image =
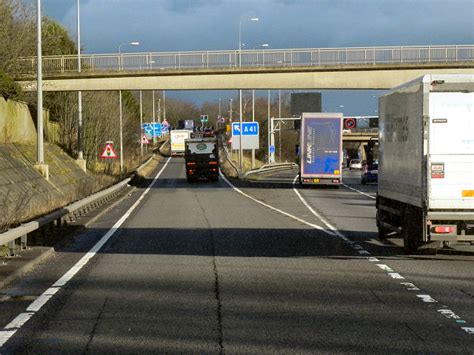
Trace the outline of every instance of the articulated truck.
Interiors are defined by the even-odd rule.
[[[300,176],[300,183],[304,185],[329,185],[337,187],[342,183],[342,160],[343,156],[342,141],[342,113],[302,113],[299,152]]]
[[[435,74],[427,75],[392,90],[379,98],[379,140],[378,193],[376,202],[377,214],[377,224],[380,238],[385,238],[391,234],[403,234],[405,249],[410,252],[415,251],[425,243],[435,244],[474,241],[474,74]]]

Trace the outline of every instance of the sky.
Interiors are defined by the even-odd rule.
[[[431,45],[474,44],[474,0],[242,0],[80,0],[81,18],[81,40],[83,53],[117,53],[119,44],[139,40],[139,47],[122,46],[122,52],[161,51],[225,50],[238,48],[239,22],[242,22],[242,42],[250,49],[267,42],[272,49],[289,48],[306,48]],[[375,115],[377,108],[377,97],[383,92],[377,91],[330,90],[323,92],[323,111],[343,111],[345,115]],[[76,39],[77,29],[77,0],[42,0],[43,14],[55,19],[68,29],[72,37]],[[198,102],[217,99],[217,93],[209,91],[173,92],[167,96],[179,97]],[[235,92],[220,93],[221,97],[235,96]],[[258,16],[258,22],[248,20]]]

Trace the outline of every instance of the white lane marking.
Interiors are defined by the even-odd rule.
[[[13,330],[4,330],[0,331],[0,349],[17,331],[17,329]]]
[[[221,176],[226,183],[235,191],[247,198],[261,205],[270,209],[293,219],[299,222],[309,226],[315,229],[320,230],[332,236],[336,234],[332,232],[327,230],[320,226],[306,221],[302,219],[281,210],[265,203],[247,194],[233,185],[221,172],[220,174]]]
[[[32,317],[34,313],[32,312],[25,312],[27,313],[22,313],[20,314],[13,320],[8,324],[5,327],[5,329],[16,329],[20,328]]]
[[[52,295],[47,295],[43,293],[43,294],[39,296],[36,300],[27,307],[26,311],[29,312],[36,312],[40,310],[52,297]]]
[[[394,270],[387,265],[383,264],[376,264],[379,268],[385,271],[389,272],[393,272]]]
[[[22,313],[0,331],[0,349],[16,332],[18,330],[37,312],[58,292],[60,288],[67,284],[79,270],[93,258],[102,247],[119,228],[135,209],[152,188],[167,166],[171,158],[168,158],[161,170],[157,174],[152,182],[139,198],[103,237],[68,271],[49,288],[45,291],[33,302],[27,307],[27,313]],[[9,326],[16,328],[14,331],[7,330]]]
[[[456,314],[451,310],[447,309],[439,309],[438,312],[444,316],[449,319],[452,319],[461,320],[461,317]]]
[[[387,274],[393,279],[406,279],[403,276],[398,273],[394,272],[391,272]]]
[[[412,283],[408,282],[402,282],[401,285],[405,286],[408,291],[419,291],[421,290]]]
[[[345,187],[356,192],[365,196],[371,199],[375,199],[377,198],[373,196],[361,191],[354,188],[348,185],[344,184],[341,184]]]
[[[298,175],[293,179],[293,190],[296,194],[300,200],[313,215],[317,218],[324,224],[335,234],[339,237],[343,239],[348,239],[341,233],[333,226],[323,217],[312,208],[306,200],[304,200],[304,199],[296,188],[295,186]]]
[[[415,295],[419,298],[424,302],[427,303],[438,303],[438,301],[437,301],[429,295],[421,294],[417,294],[419,295]]]
[[[342,236],[342,239],[351,247],[361,255],[369,255],[371,254],[358,244],[342,235],[338,230],[334,229],[335,234],[338,236]],[[385,271],[392,279],[402,280],[406,279],[402,275],[396,272],[386,264],[375,264],[381,269]],[[293,181],[294,191],[306,207],[318,218],[325,224],[331,226],[325,219],[319,216],[304,199],[298,191],[296,190],[295,185],[297,177]],[[438,303],[435,299],[428,295],[417,295],[424,303]],[[405,286],[408,291],[422,291],[412,283],[404,282],[400,282],[401,285]],[[344,184],[342,185],[346,187],[370,198],[375,199],[374,197]],[[471,335],[474,335],[474,327],[462,327],[461,329]],[[457,318],[447,316],[447,312],[444,313],[437,311],[442,314],[447,318],[456,319],[456,323],[466,323],[465,321]],[[376,257],[368,257],[367,260],[371,262],[380,262]]]

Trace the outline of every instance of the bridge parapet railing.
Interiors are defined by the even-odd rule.
[[[474,61],[474,45],[449,45],[445,46],[410,46],[327,48],[242,50],[240,54],[238,50],[218,51],[125,53],[117,54],[81,54],[81,67],[83,72],[118,71],[139,71],[175,70],[217,68],[251,68],[341,65],[399,64],[422,63],[445,63]],[[77,55],[66,55],[62,56],[43,56],[43,72],[48,73],[66,73],[77,72],[78,64]],[[36,58],[23,58],[18,61],[17,74],[36,72]]]

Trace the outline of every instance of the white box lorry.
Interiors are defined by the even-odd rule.
[[[444,243],[465,241],[473,243],[474,239],[474,74],[430,74],[393,89],[379,98],[379,176],[377,202],[377,224],[380,238],[386,238],[389,233],[397,232],[403,234],[405,250],[413,252],[424,243],[438,240]]]
[[[192,132],[193,131],[187,130],[171,130],[170,135],[170,140],[171,154],[172,156],[179,155],[184,155],[185,151],[185,139],[189,139]]]

